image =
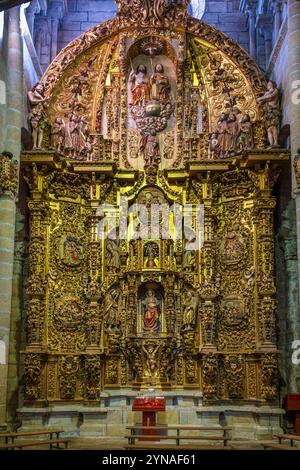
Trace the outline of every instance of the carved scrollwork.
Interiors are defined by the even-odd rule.
[[[40,355],[32,353],[27,353],[25,357],[24,370],[24,395],[27,400],[36,400],[41,398],[42,388],[41,371],[42,373],[41,359]]]
[[[18,184],[18,172],[19,166],[17,160],[13,160],[13,155],[9,152],[3,152],[0,156],[0,194],[5,193],[10,193],[14,198],[17,194]]]

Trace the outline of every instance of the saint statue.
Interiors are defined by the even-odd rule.
[[[218,157],[220,149],[218,138],[218,134],[215,132],[211,134],[209,140],[208,155],[209,159],[219,158]]]
[[[109,239],[106,242],[106,249],[105,253],[106,259],[106,266],[115,270],[119,268],[120,264],[119,252],[119,248],[118,241]]]
[[[154,73],[151,77],[150,81],[151,87],[151,99],[159,101],[163,103],[169,102],[171,89],[170,84],[168,77],[164,73],[164,68],[162,64],[156,64],[154,68]]]
[[[72,114],[70,115],[69,121],[66,125],[65,138],[65,145],[67,148],[71,148],[74,152],[79,151],[80,147],[79,126],[79,119],[76,115]]]
[[[258,103],[264,106],[264,111],[263,116],[270,146],[273,147],[278,147],[279,128],[280,118],[280,107],[279,109],[280,93],[275,82],[269,81],[267,85],[267,90],[264,95],[258,98]]]
[[[113,287],[107,293],[105,297],[105,304],[103,317],[106,325],[106,330],[111,333],[115,331],[115,333],[120,331],[119,307],[119,301],[120,293],[117,288]]]
[[[52,125],[51,134],[51,147],[57,151],[59,153],[61,153],[64,147],[65,129],[64,123],[62,119],[58,116],[55,120],[54,124]]]
[[[227,127],[229,134],[229,150],[233,151],[237,150],[237,141],[239,133],[239,123],[236,116],[233,112],[230,112],[228,116],[227,123]]]
[[[160,157],[160,148],[155,129],[151,131],[149,135],[142,136],[140,144],[140,152],[143,154],[146,165],[148,165],[159,164],[161,160]]]
[[[159,307],[159,303],[156,297],[155,291],[152,289],[148,289],[147,291],[145,300],[143,302],[144,306],[145,306],[144,325],[145,330],[150,331],[152,331],[157,330],[159,317],[158,309]]]
[[[183,314],[182,329],[184,330],[188,330],[192,329],[195,322],[196,316],[196,312],[197,302],[194,295],[191,291],[187,291],[187,292],[184,299],[183,306]]]
[[[220,153],[220,157],[222,158],[226,158],[227,157],[230,146],[230,142],[231,138],[228,127],[228,115],[225,113],[221,113],[220,117],[218,121],[217,131],[218,139],[218,145]]]
[[[38,83],[32,90],[28,92],[28,99],[31,107],[31,111],[29,115],[29,120],[31,124],[32,128],[33,146],[33,150],[41,148],[43,139],[44,132],[46,125],[46,121],[44,116],[44,112],[45,104],[48,98],[44,96],[45,89],[43,84]]]
[[[139,106],[137,105],[143,106],[149,101],[150,97],[150,93],[149,78],[147,75],[147,67],[142,64],[137,66],[136,72],[132,71],[129,77],[130,86],[131,92],[131,96],[132,96],[130,105],[135,106]]]
[[[240,123],[239,145],[241,149],[246,149],[253,148],[254,146],[253,128],[249,114],[245,114]]]

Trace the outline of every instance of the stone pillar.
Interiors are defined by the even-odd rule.
[[[59,27],[59,20],[63,18],[66,12],[65,7],[66,9],[65,3],[61,0],[52,0],[49,3],[48,15],[51,17],[51,44],[50,57],[52,62],[57,54],[58,31]]]
[[[281,1],[279,0],[273,0],[274,18],[274,31],[275,35],[274,40],[275,40],[275,42],[278,37],[281,25]]]
[[[256,12],[254,7],[250,8],[249,8],[248,12],[249,24],[249,49],[251,57],[255,60],[256,58],[256,29],[255,25],[256,21]]]
[[[21,128],[23,124],[23,51],[20,24],[20,7],[15,7],[5,12],[5,22],[7,29],[6,54],[7,86],[7,122],[5,150],[11,152],[19,161],[21,146]]]
[[[300,145],[300,106],[299,97],[300,63],[300,2],[297,0],[287,0],[288,34],[288,68],[287,75],[289,78],[289,88],[287,92],[290,98],[289,107],[290,133],[291,152],[293,162]],[[296,205],[297,235],[298,280],[298,293],[300,290],[300,281],[299,277],[300,267],[300,190],[296,188],[295,174],[293,171],[293,179],[292,184]],[[291,348],[292,341],[296,340],[300,340],[300,326],[299,299],[298,302],[298,308],[286,319],[290,327],[291,335],[289,338],[289,347]],[[299,386],[300,374],[299,365],[291,365],[291,369],[289,389],[290,392],[297,392]],[[298,90],[296,97],[295,90]]]
[[[8,368],[9,346],[9,340],[11,324],[11,307],[14,252],[15,220],[16,209],[15,200],[17,183],[12,181],[10,174],[5,175],[5,166],[1,166],[1,170],[4,176],[0,190],[0,316],[0,340],[5,341],[6,359],[5,364],[0,364],[0,427],[5,428],[6,424]],[[3,46],[7,75],[7,96],[5,144],[5,150],[9,153],[1,157],[1,162],[11,158],[11,164],[16,171],[18,167],[13,163],[13,159],[19,160],[21,147],[21,130],[23,119],[23,77],[22,73],[23,67],[22,60],[23,56],[20,23],[20,7],[15,7],[5,12],[4,21],[4,39]]]
[[[28,25],[29,30],[32,38],[33,38],[34,31],[35,15],[35,14],[39,12],[39,8],[36,0],[32,0],[30,3],[30,4],[26,9],[26,17]]]
[[[272,33],[270,29],[269,28],[264,30],[265,51],[266,63],[266,67],[267,69],[268,65],[270,58],[272,50]]]
[[[51,49],[50,54],[51,62],[53,61],[57,54],[57,50],[58,32],[59,22],[58,18],[52,18],[51,23]]]
[[[277,249],[278,255],[278,259],[282,258],[281,265],[282,271],[279,264],[277,271],[277,281],[281,282],[281,290],[277,291],[280,296],[278,300],[278,324],[280,333],[279,338],[279,348],[282,352],[280,358],[285,392],[295,392],[297,388],[297,369],[291,360],[292,352],[291,344],[296,337],[295,330],[299,330],[299,323],[297,327],[297,317],[299,317],[298,286],[297,247],[297,230],[295,216],[295,201],[291,199],[282,214],[282,223],[279,235],[279,246]]]

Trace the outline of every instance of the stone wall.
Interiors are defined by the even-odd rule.
[[[244,13],[239,11],[240,0],[206,0],[206,8],[202,20],[215,26],[229,36],[239,44],[247,51],[249,50],[249,37],[247,21],[247,17]]]
[[[89,29],[99,23],[111,18],[116,13],[116,5],[114,0],[89,0],[85,1],[73,0],[68,0],[68,13],[61,23],[60,29],[58,35],[58,49],[60,50],[72,40],[78,36],[83,32]]]
[[[90,0],[86,1],[74,0],[68,0],[68,13],[64,18],[61,23],[58,35],[58,50],[62,49],[72,40],[85,31],[99,23],[112,17],[117,9],[114,0]],[[215,26],[227,34],[241,45],[244,49],[248,50],[249,44],[247,24],[247,18],[245,14],[239,11],[239,0],[206,0],[206,7],[203,20]]]

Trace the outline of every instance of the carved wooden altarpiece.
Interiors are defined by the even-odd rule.
[[[278,395],[278,355],[276,334],[273,214],[276,202],[273,192],[282,165],[288,160],[287,152],[267,145],[267,111],[257,101],[265,92],[267,83],[251,58],[234,42],[216,29],[187,15],[188,0],[170,2],[137,0],[118,0],[118,15],[82,35],[61,51],[30,95],[34,150],[23,152],[22,170],[30,192],[28,206],[30,217],[29,267],[26,300],[25,398],[27,404],[63,402],[95,402],[104,389],[139,389],[151,386],[171,390],[190,389],[203,391],[204,401],[214,403],[231,400],[277,403]],[[130,229],[125,239],[100,238],[99,227],[105,215],[110,232],[121,230],[119,207],[122,199],[129,209],[138,203],[149,209],[156,203],[166,207],[190,205],[190,238],[194,237],[196,228],[192,206],[204,205],[204,243],[199,249],[186,250],[188,239],[162,238],[161,230],[175,221],[161,216],[159,236],[146,239],[130,237]]]

